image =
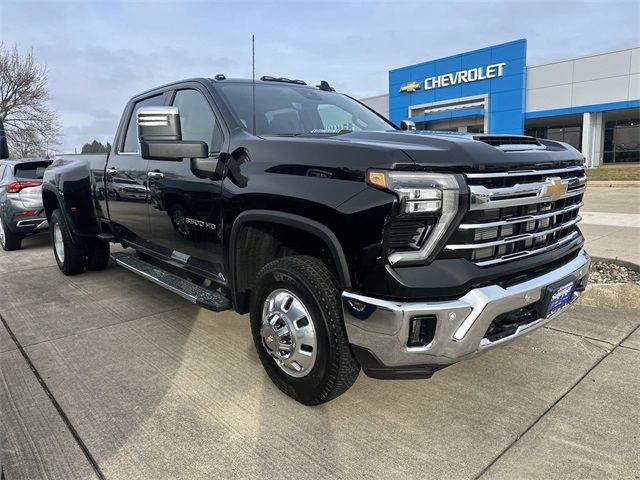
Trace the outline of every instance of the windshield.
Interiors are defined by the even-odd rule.
[[[255,84],[256,94],[256,135],[333,134],[349,131],[382,131],[395,129],[395,127],[353,99],[338,93],[280,84],[270,85]],[[253,131],[252,108],[252,83],[230,83],[220,87],[231,109],[247,130]]]

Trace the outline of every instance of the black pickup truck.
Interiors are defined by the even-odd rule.
[[[229,79],[220,74],[212,79],[193,79],[169,84],[134,96],[125,108],[110,155],[58,159],[44,172],[43,199],[50,224],[56,262],[66,275],[105,268],[109,261],[109,241],[132,248],[110,255],[118,264],[212,311],[249,312],[254,344],[268,375],[282,391],[304,404],[321,404],[348,390],[362,368],[368,376],[385,379],[427,378],[439,369],[512,340],[550,321],[569,307],[586,287],[590,261],[577,223],[587,182],[581,154],[566,144],[528,137],[414,131],[408,121],[398,128],[352,98],[335,92],[325,81],[315,88],[298,80],[264,77],[257,81]]]

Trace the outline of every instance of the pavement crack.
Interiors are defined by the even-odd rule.
[[[0,313],[0,320],[14,343],[49,399],[61,418],[63,422],[80,448],[93,469],[98,478],[102,480],[106,479],[97,462],[89,450],[60,404],[58,402],[50,389],[23,347],[2,315]]]
[[[587,336],[580,334],[559,329],[553,327],[547,326],[546,329],[565,334],[578,337],[583,339],[589,342],[589,343],[606,351],[610,351],[595,343],[593,342],[603,343],[611,346],[612,348],[620,343],[613,343],[609,341],[603,340],[593,337]]]
[[[501,458],[522,438],[531,430],[552,410],[570,393],[596,368],[618,348],[633,334],[640,329],[640,325],[634,329],[616,344],[613,344],[612,350],[605,350],[606,353],[597,361],[567,390],[557,399],[535,420],[521,433],[516,436],[517,437],[497,454],[473,479],[477,480],[484,476],[491,467]],[[552,330],[584,338],[583,336],[547,327]],[[630,347],[621,347],[625,349]]]

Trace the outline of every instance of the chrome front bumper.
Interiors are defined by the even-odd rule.
[[[584,278],[589,272],[590,258],[582,249],[577,257],[561,267],[540,276],[506,288],[494,285],[474,289],[459,299],[439,302],[397,302],[368,297],[345,291],[342,296],[343,313],[348,337],[355,351],[366,351],[380,363],[379,367],[400,370],[407,367],[424,365],[445,366],[473,356],[489,348],[506,343],[549,322],[567,309],[569,304],[548,317],[540,318],[519,327],[515,333],[493,342],[484,336],[492,322],[502,314],[535,304],[543,298],[547,286],[572,277],[577,281]],[[434,338],[428,345],[417,347],[407,347],[411,321],[414,316],[436,315],[437,321]],[[575,302],[581,292],[574,292],[571,303]],[[366,374],[368,369],[363,365]]]

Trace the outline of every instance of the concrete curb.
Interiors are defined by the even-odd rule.
[[[624,187],[626,188],[633,187],[640,188],[640,181],[618,181],[588,180],[587,185],[589,187]]]

